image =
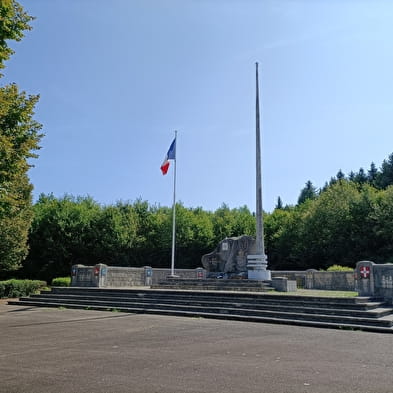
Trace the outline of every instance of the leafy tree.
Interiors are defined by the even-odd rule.
[[[73,197],[68,195],[58,199],[51,195],[47,196],[41,195],[34,207],[34,218],[29,236],[30,252],[23,264],[22,274],[31,278],[40,278],[49,282],[55,277],[68,275],[73,264],[94,264],[98,262],[103,262],[102,259],[97,260],[96,248],[101,238],[102,233],[98,234],[98,228],[94,227],[96,223],[100,224],[99,219],[101,208],[92,198]]]
[[[373,225],[368,227],[369,235],[372,235],[375,240],[374,247],[374,256],[371,260],[381,263],[393,262],[393,223],[392,219],[393,215],[393,186],[389,186],[385,190],[379,191],[372,217]]]
[[[269,268],[277,270],[284,269],[297,269],[302,268],[301,262],[293,252],[297,239],[297,221],[299,216],[298,213],[307,203],[303,203],[303,204],[294,208],[276,209],[270,214],[266,215],[264,226],[266,248],[266,252],[268,256],[268,260]]]
[[[24,31],[32,29],[28,23],[34,18],[25,12],[20,4],[14,0],[1,0],[0,3],[0,69],[4,68],[4,62],[9,59],[14,52],[8,45],[8,41],[20,41],[24,35]]]
[[[39,143],[42,136],[39,132],[41,128],[40,124],[33,120],[34,108],[39,96],[27,96],[25,92],[20,92],[15,84],[0,87],[0,269],[3,273],[17,269],[27,253],[27,238],[32,216],[32,188],[27,173],[30,166],[27,159],[38,157],[32,152],[39,149]],[[9,40],[20,40],[23,36],[23,32],[30,29],[28,23],[32,18],[24,12],[22,8],[15,0],[1,0],[0,5],[0,68],[4,68],[4,61],[8,59],[13,52],[8,45]]]
[[[213,226],[215,238],[215,244],[227,237],[234,236],[234,218],[228,205],[224,203],[215,211],[213,217]]]

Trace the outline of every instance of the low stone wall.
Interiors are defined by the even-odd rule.
[[[309,271],[306,275],[305,288],[308,289],[331,290],[352,291],[356,291],[354,272],[352,271],[335,272],[331,272]]]
[[[358,290],[360,296],[369,296],[377,298],[381,298],[393,305],[393,264],[376,264],[370,261],[361,261],[357,263],[355,273],[357,290]]]
[[[356,291],[355,279],[353,271],[339,272],[326,272],[314,270],[307,270],[305,271],[272,271],[272,278],[279,277],[285,277],[291,280],[296,280],[298,288],[325,290]]]
[[[72,287],[122,287],[149,286],[167,278],[171,273],[171,269],[158,269],[147,266],[141,268],[129,267],[118,267],[108,266],[104,264],[98,264],[94,266],[74,265],[71,272],[72,279],[71,284]],[[206,278],[206,270],[201,267],[196,269],[175,269],[175,274],[181,278],[198,279],[202,279]]]
[[[128,287],[139,286],[144,285],[145,279],[145,268],[136,268],[114,267],[108,267],[105,281],[102,283],[104,287]]]

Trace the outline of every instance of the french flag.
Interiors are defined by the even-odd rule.
[[[175,160],[176,158],[176,137],[171,144],[168,151],[160,168],[162,172],[163,175],[166,175],[168,171],[170,165],[170,161],[168,160]]]

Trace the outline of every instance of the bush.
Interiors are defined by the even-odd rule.
[[[65,287],[69,287],[71,283],[71,277],[57,277],[59,278],[54,278],[51,283],[51,286]]]
[[[346,271],[352,271],[355,269],[346,266],[336,265],[332,265],[326,270],[329,272]]]
[[[39,290],[44,288],[48,285],[45,281],[33,280],[21,280],[11,279],[4,281],[0,281],[0,298],[11,298],[24,296],[28,296],[39,291]]]

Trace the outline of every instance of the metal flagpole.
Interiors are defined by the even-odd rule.
[[[262,206],[262,180],[261,157],[260,115],[259,108],[259,86],[258,63],[256,63],[256,251],[255,255],[248,255],[247,258],[248,278],[254,280],[271,280],[271,273],[267,269],[267,258],[265,254],[264,237],[263,209]]]
[[[174,277],[175,275],[174,268],[175,270],[175,255],[176,233],[176,168],[177,152],[175,152],[174,165],[174,171],[173,192],[173,202],[172,211],[173,215],[172,224],[172,244],[171,265],[171,276]],[[175,149],[177,146],[177,131],[175,131]]]
[[[261,148],[260,125],[259,100],[259,88],[258,67],[258,63],[256,63],[256,250],[258,255],[262,255],[264,257],[265,253],[264,244],[263,213],[262,200],[262,185],[261,162]]]

